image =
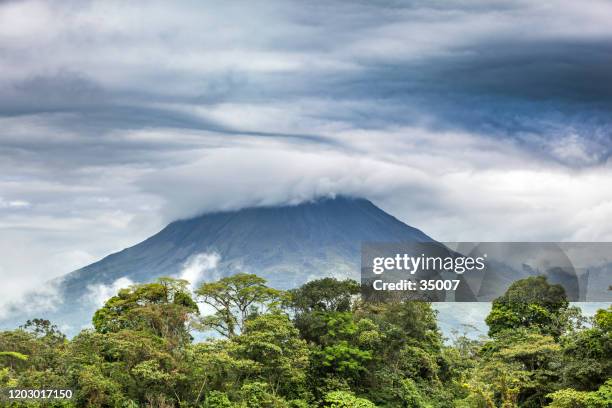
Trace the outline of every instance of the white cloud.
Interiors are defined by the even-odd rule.
[[[551,150],[554,156],[558,157],[563,162],[581,165],[591,165],[597,163],[600,158],[599,155],[601,152],[601,146],[594,146],[596,149],[589,149],[588,142],[576,134],[571,134],[564,137],[561,137],[551,142]],[[600,148],[599,152],[596,148]]]
[[[16,312],[28,315],[47,313],[56,310],[59,305],[63,302],[59,289],[60,281],[40,283],[34,287],[19,288],[12,293],[7,291],[5,296],[0,297],[0,319],[9,318]],[[0,265],[0,274],[6,282],[8,287],[13,286],[11,282],[4,278],[4,271]]]
[[[600,188],[612,179],[612,167],[603,165],[577,170],[552,162],[543,161],[533,154],[509,143],[493,142],[486,137],[465,133],[432,132],[417,128],[404,128],[381,132],[355,132],[351,140],[347,132],[334,136],[348,147],[344,151],[325,147],[272,142],[202,150],[193,161],[150,173],[139,182],[142,188],[150,194],[165,198],[164,219],[171,220],[208,211],[233,209],[256,205],[294,204],[324,195],[344,194],[368,197],[392,214],[442,241],[565,240],[604,240],[612,238],[612,229],[607,222],[612,194],[609,190]]]
[[[103,306],[106,301],[117,294],[120,289],[127,288],[134,284],[132,280],[126,277],[121,277],[113,282],[112,284],[108,285],[101,284],[88,286],[88,292],[85,296],[84,300],[98,307]]]
[[[221,259],[220,254],[212,252],[214,253],[202,253],[191,256],[184,264],[182,269],[178,275],[178,279],[183,279],[188,281],[192,289],[206,278],[210,281],[216,279],[216,276],[206,276],[208,275],[215,272],[214,271]]]
[[[27,201],[21,200],[11,200],[7,201],[0,197],[0,209],[21,209],[26,208],[32,206],[30,205],[32,204]]]

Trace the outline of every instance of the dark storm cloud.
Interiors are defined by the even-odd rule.
[[[269,98],[279,95],[294,101],[306,96],[314,97],[323,95],[335,101],[358,101],[369,103],[368,108],[326,113],[326,118],[348,120],[367,127],[383,127],[390,124],[415,124],[425,115],[432,119],[431,126],[461,129],[512,136],[518,133],[530,133],[554,136],[554,126],[547,126],[545,122],[582,128],[584,138],[590,139],[590,132],[608,126],[612,108],[612,39],[534,39],[517,33],[517,39],[501,38],[497,39],[483,38],[466,45],[453,47],[445,54],[413,59],[397,60],[394,55],[355,59],[360,69],[353,71],[323,75],[305,72],[301,74],[300,81],[291,81],[291,74],[262,79],[260,93]],[[409,43],[410,37],[400,39]]]
[[[71,72],[63,72],[49,77],[37,76],[7,86],[0,95],[0,117],[30,117],[42,114],[50,117],[55,127],[79,133],[80,139],[57,143],[51,137],[47,143],[39,141],[27,147],[33,150],[42,150],[48,153],[59,153],[63,150],[76,157],[85,160],[108,160],[112,162],[132,151],[146,156],[146,150],[165,150],[174,148],[187,149],[201,147],[197,142],[176,144],[169,140],[158,143],[139,144],[132,141],[121,141],[103,138],[108,133],[119,130],[166,128],[209,132],[230,136],[234,135],[288,139],[297,141],[338,145],[335,141],[324,138],[319,135],[242,129],[174,109],[162,108],[160,104],[178,104],[196,106],[214,105],[233,99],[228,95],[239,90],[230,91],[233,85],[219,85],[222,81],[210,80],[203,88],[201,94],[193,96],[165,95],[144,91],[109,90],[82,74]],[[1,147],[6,149],[17,148],[28,142],[27,137],[22,141],[6,139]],[[71,147],[78,147],[82,144],[85,149],[93,149],[93,155],[75,155]],[[138,158],[129,156],[128,160]]]
[[[298,7],[282,2],[253,16],[271,20],[248,24],[249,8],[222,7],[217,11],[205,5],[193,13],[211,14],[220,21],[235,19],[237,26],[224,27],[229,35],[204,34],[202,47],[198,43],[203,34],[188,20],[184,28],[175,21],[158,28],[146,27],[142,36],[122,26],[97,30],[95,25],[84,35],[77,24],[60,30],[59,40],[51,42],[50,49],[59,48],[58,56],[47,55],[58,71],[50,74],[36,74],[4,83],[0,97],[0,116],[74,113],[63,126],[85,134],[107,132],[118,129],[165,128],[202,130],[227,134],[297,138],[306,141],[331,143],[324,133],[300,132],[279,132],[272,129],[252,129],[220,122],[175,106],[205,108],[227,103],[264,104],[274,101],[294,105],[307,98],[327,99],[330,109],[304,114],[308,118],[348,123],[358,128],[382,128],[390,126],[422,124],[439,129],[458,129],[521,140],[529,148],[540,149],[540,140],[558,137],[558,128],[569,128],[588,144],[594,143],[603,150],[597,162],[607,161],[610,150],[608,118],[612,111],[612,33],[604,30],[586,36],[566,24],[571,21],[574,8],[536,7],[526,2],[392,2],[382,3],[309,2]],[[252,56],[239,56],[209,72],[190,69],[189,54],[205,59],[192,65],[212,63],[228,49],[261,52]],[[121,60],[121,48],[132,61],[141,52],[144,65],[136,64],[139,73],[132,81],[131,64]],[[126,79],[108,83],[103,74],[87,71],[94,64]],[[31,60],[23,49],[12,47],[4,53],[7,60]],[[82,54],[83,60],[67,57],[64,43]],[[260,57],[272,59],[260,69],[253,69]],[[589,13],[576,24],[592,24]],[[68,9],[59,13],[68,20],[74,16]],[[150,56],[145,52],[151,45],[158,50]],[[75,13],[92,11],[83,5]],[[276,59],[289,66],[274,67]],[[75,62],[71,65],[62,63],[62,58]],[[158,60],[167,51],[169,60]],[[190,11],[177,5],[181,14]]]
[[[384,66],[374,64],[361,76],[354,78],[343,87],[348,93],[361,98],[375,98],[410,107],[417,105],[435,117],[437,124],[482,132],[496,131],[511,134],[521,132],[547,133],[547,129],[538,123],[543,118],[562,124],[582,123],[594,127],[607,125],[612,111],[612,69],[612,44],[608,42],[574,42],[570,43],[527,41],[513,42],[507,41],[487,42],[483,44],[473,44],[468,48],[455,50],[451,56],[435,57],[422,61]]]

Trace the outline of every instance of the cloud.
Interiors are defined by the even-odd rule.
[[[104,305],[106,301],[112,297],[117,295],[120,289],[128,288],[135,283],[127,277],[121,277],[113,282],[112,284],[108,285],[101,284],[88,286],[88,292],[85,296],[84,300],[98,307],[100,307]]]
[[[1,196],[0,199],[0,208],[5,209],[17,209],[30,207],[29,206],[32,204],[28,202],[23,200],[17,200],[5,201]]]
[[[206,278],[210,281],[218,278],[215,276],[205,276],[214,271],[221,259],[220,255],[217,253],[201,253],[191,256],[185,263],[182,269],[178,275],[178,279],[183,279],[188,281],[192,289],[196,287],[197,284],[201,282]]]
[[[543,162],[536,153],[523,151],[517,143],[491,143],[487,137],[455,132],[432,132],[417,128],[401,128],[381,134],[376,132],[351,133],[353,150],[344,152],[311,146],[298,152],[292,145],[268,144],[247,147],[214,149],[202,153],[202,159],[150,174],[141,180],[141,188],[150,194],[164,198],[163,217],[169,220],[197,215],[202,212],[235,209],[247,206],[293,204],[323,196],[342,194],[367,197],[404,221],[425,231],[436,239],[476,241],[486,240],[604,240],[612,238],[612,231],[603,232],[606,217],[610,216],[606,203],[612,202],[612,195],[600,187],[612,177],[610,166],[574,171],[554,162]],[[510,216],[512,223],[504,222]]]
[[[40,284],[33,288],[29,287],[19,289],[10,294],[3,296],[0,302],[0,319],[9,319],[14,315],[18,313],[25,315],[32,315],[48,313],[57,309],[63,302],[59,287],[61,280]],[[0,267],[0,276],[4,275],[3,268]],[[12,285],[9,281],[7,286]]]
[[[215,253],[202,253],[190,257],[185,263],[177,278],[188,280],[193,288],[198,283],[204,279],[206,274],[214,270],[220,260],[219,254]],[[106,301],[112,297],[118,294],[120,289],[128,288],[136,283],[127,277],[122,277],[109,284],[101,284],[91,285],[87,287],[87,292],[83,298],[84,301],[97,307],[103,306]]]

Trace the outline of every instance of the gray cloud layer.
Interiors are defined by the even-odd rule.
[[[594,0],[585,2],[556,1],[540,3],[526,1],[298,2],[147,2],[147,6],[127,2],[18,1],[0,2],[0,273],[5,278],[7,296],[42,277],[57,276],[146,237],[170,220],[211,210],[302,201],[323,194],[363,194],[407,222],[442,240],[612,240],[612,193],[605,187],[611,185],[612,109],[612,3]]]

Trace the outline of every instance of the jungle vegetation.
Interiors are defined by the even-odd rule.
[[[15,330],[0,332],[0,387],[74,389],[72,400],[3,402],[8,407],[109,407],[304,408],[308,407],[351,408],[391,407],[490,408],[503,407],[604,408],[612,406],[612,309],[600,310],[589,320],[568,303],[563,288],[538,277],[516,281],[503,296],[495,300],[486,321],[490,332],[476,341],[459,332],[445,340],[438,329],[435,310],[426,302],[391,299],[375,303],[361,301],[359,283],[328,278],[309,282],[295,290],[281,291],[268,287],[264,278],[248,274],[241,274],[202,284],[192,293],[186,281],[168,278],[122,289],[93,315],[92,326],[69,340],[48,320],[34,319]]]

